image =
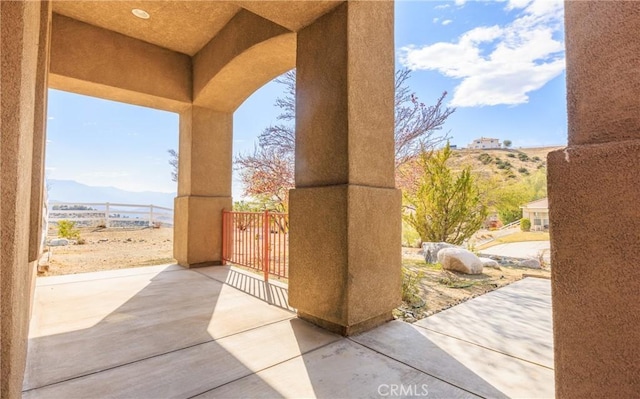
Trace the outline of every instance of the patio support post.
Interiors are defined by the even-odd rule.
[[[640,390],[640,345],[640,320],[638,290],[640,283],[640,269],[637,264],[640,254],[640,212],[637,201],[640,197],[640,180],[637,169],[640,164],[640,74],[638,67],[640,56],[640,2],[566,1],[565,5],[567,74],[567,96],[569,131],[568,148],[550,153],[548,158],[549,172],[548,182],[552,261],[552,283],[556,392],[557,398],[610,397],[635,397]]]
[[[175,200],[174,215],[174,256],[180,265],[187,267],[221,264],[222,252],[222,236],[221,232],[222,210],[230,210],[232,206],[231,188],[232,160],[232,128],[233,114],[215,111],[197,106],[191,106],[180,114],[180,130],[178,196]]]
[[[48,65],[48,36],[50,15],[50,4],[46,1],[41,2],[23,1],[1,1],[0,6],[2,25],[0,40],[2,49],[1,88],[1,154],[0,183],[1,199],[0,203],[1,231],[0,274],[0,398],[21,398],[22,381],[26,362],[28,328],[32,298],[32,289],[40,239],[41,223],[40,217],[42,206],[42,166],[46,101],[44,95]],[[38,215],[31,215],[32,208]]]
[[[290,304],[298,310],[299,317],[347,336],[371,328],[392,319],[391,310],[400,303],[401,253],[400,191],[394,188],[394,83],[393,2],[349,2],[343,4],[299,32],[297,47],[296,144],[295,188],[290,194]]]

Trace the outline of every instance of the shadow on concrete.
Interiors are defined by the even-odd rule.
[[[58,397],[78,398],[83,397],[190,397],[251,374],[257,369],[300,355],[298,346],[293,350],[274,350],[271,359],[262,355],[249,368],[246,364],[251,354],[239,344],[237,353],[232,353],[226,348],[244,334],[255,334],[248,341],[248,348],[273,346],[279,341],[271,334],[255,335],[259,327],[267,328],[284,323],[289,330],[301,327],[290,323],[291,313],[265,304],[219,282],[189,270],[173,270],[156,273],[45,286],[36,296],[37,313],[41,326],[30,332],[28,362],[23,388],[23,398]]]
[[[361,336],[345,338],[272,367],[197,396],[198,399],[228,398],[271,398],[274,390],[279,392],[279,397],[310,397],[333,398],[377,397],[475,398],[480,397],[503,398],[510,397],[454,358],[409,324],[397,320]],[[398,338],[391,341],[395,347],[381,352],[368,335],[379,336],[378,330],[391,331]],[[424,367],[419,363],[405,361],[408,353],[432,367]],[[452,383],[442,376],[451,377],[460,384]]]
[[[271,281],[265,282],[261,276],[253,274],[249,272],[240,271],[230,266],[214,266],[206,269],[194,269],[194,270],[237,289],[263,301],[271,305],[294,312],[296,310],[290,306],[288,302],[288,286],[283,283]],[[212,268],[217,269],[211,273]]]
[[[418,321],[415,325],[481,346],[552,369],[554,365],[553,333],[551,299],[549,292],[549,281],[544,279],[526,278],[429,317]]]
[[[85,277],[80,281],[40,285],[36,293],[36,311],[30,339],[27,371],[24,383],[23,398],[137,397],[213,398],[218,397],[367,397],[394,396],[390,389],[405,389],[403,396],[423,396],[426,389],[429,397],[502,397],[514,395],[499,388],[501,374],[509,376],[509,362],[492,361],[489,368],[476,365],[487,363],[481,352],[473,353],[477,363],[458,360],[439,342],[417,327],[396,321],[353,338],[342,338],[295,318],[291,312],[268,304],[257,295],[250,295],[216,279],[220,278],[248,291],[261,286],[242,273],[222,269],[202,270],[173,269],[92,280]],[[494,374],[494,380],[487,379],[488,374]]]

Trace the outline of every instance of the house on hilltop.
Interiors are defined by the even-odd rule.
[[[501,149],[501,144],[499,139],[493,138],[489,138],[481,137],[481,138],[473,140],[473,142],[469,144],[468,149]]]

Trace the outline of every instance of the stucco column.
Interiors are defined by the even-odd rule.
[[[290,194],[290,274],[289,299],[301,317],[331,330],[347,335],[368,329],[391,319],[391,311],[400,301],[401,255],[400,192],[394,188],[394,79],[393,2],[350,2],[345,3],[299,32],[297,47],[296,142],[296,188]]]
[[[43,80],[46,75],[46,40],[40,41],[46,34],[41,31],[48,29],[49,4],[38,2],[4,2],[0,3],[2,25],[0,38],[2,51],[1,84],[1,123],[2,129],[0,149],[1,156],[0,181],[1,246],[0,259],[0,398],[20,398],[25,365],[31,297],[31,283],[33,278],[34,264],[29,264],[30,212],[32,189],[32,174],[42,173],[40,159],[34,161],[34,141],[40,140],[42,124],[34,126],[34,118],[40,121],[44,113]],[[39,51],[39,45],[45,46],[45,51]]]
[[[600,2],[570,1],[565,3],[569,148],[551,153],[548,158],[549,175],[548,180],[552,257],[552,281],[555,359],[556,393],[557,398],[610,397],[635,397],[640,390],[640,309],[638,291],[640,284],[640,244],[640,177],[637,171],[640,161],[640,74],[638,67],[640,57],[640,2]]]
[[[174,231],[174,256],[180,265],[190,267],[217,264],[221,262],[222,239],[221,232],[222,221],[221,212],[225,209],[230,210],[232,206],[231,188],[232,168],[232,129],[233,115],[195,106],[191,107],[180,114],[179,176],[178,181],[178,196],[175,200],[174,215],[175,220]]]

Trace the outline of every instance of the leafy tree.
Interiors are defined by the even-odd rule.
[[[531,193],[522,182],[512,184],[504,184],[496,190],[496,208],[498,212],[498,215],[503,224],[507,224],[522,218],[522,212],[520,206],[531,201]]]
[[[547,196],[547,188],[546,169],[539,169],[529,175],[520,181],[512,184],[507,184],[503,183],[491,190],[494,194],[492,199],[501,221],[505,224],[513,222],[521,218],[522,214],[520,206],[532,201],[543,198]]]
[[[504,139],[503,144],[505,148],[510,148],[512,145],[512,141],[510,140],[505,140]]]
[[[284,96],[277,99],[275,105],[283,111],[277,118],[281,123],[265,128],[258,138],[258,144],[252,154],[242,154],[236,157],[235,164],[245,188],[245,194],[265,202],[270,209],[286,212],[289,198],[289,190],[294,188],[295,134],[295,111],[296,74],[294,69],[275,79],[286,87]],[[409,164],[418,157],[423,149],[432,149],[447,138],[446,134],[437,134],[447,119],[456,109],[443,106],[447,92],[442,93],[435,105],[427,106],[419,101],[417,96],[407,87],[407,80],[411,74],[409,70],[396,71],[395,102],[395,162],[399,185],[407,184],[415,179]]]
[[[459,172],[455,172],[446,165],[447,161],[450,157],[452,152],[448,143],[443,149],[434,153],[422,152],[419,163],[422,174],[415,192],[404,192],[406,207],[409,211],[405,213],[404,219],[416,229],[423,241],[442,241],[459,245],[474,234],[481,227],[487,216],[487,208],[486,199],[481,193],[477,179],[473,175],[469,166],[465,167]]]

